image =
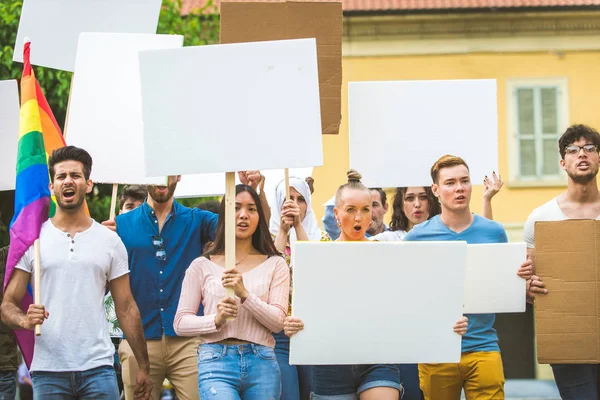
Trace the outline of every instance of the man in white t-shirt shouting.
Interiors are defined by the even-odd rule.
[[[148,356],[139,312],[130,290],[127,252],[119,237],[87,216],[83,205],[86,193],[91,192],[93,185],[89,178],[93,161],[87,151],[71,146],[67,146],[54,151],[48,161],[51,182],[50,188],[57,201],[56,215],[42,225],[40,236],[41,268],[41,304],[31,304],[26,314],[19,307],[33,273],[34,255],[33,246],[23,256],[12,275],[5,292],[1,309],[3,321],[13,329],[33,329],[38,324],[43,324],[42,336],[36,337],[31,370],[35,399],[119,399],[113,361],[114,348],[109,337],[103,298],[109,281],[119,322],[128,339],[140,367],[137,377],[136,399],[148,399],[152,386],[148,373]]]
[[[594,129],[584,125],[573,125],[566,130],[559,140],[560,164],[568,176],[568,186],[567,191],[534,210],[525,223],[524,236],[528,249],[528,254],[535,264],[534,245],[534,226],[536,221],[557,221],[569,219],[600,219],[600,193],[598,189],[596,178],[600,165],[600,134]],[[562,399],[567,400],[599,399],[598,384],[599,364],[553,364],[552,368]],[[531,300],[536,294],[547,294],[540,277],[533,275],[528,286],[528,296]]]

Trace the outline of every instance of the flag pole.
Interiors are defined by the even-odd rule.
[[[40,278],[41,270],[40,245],[40,240],[39,238],[34,241],[34,300],[34,304],[41,304],[41,295],[40,291],[41,277]],[[40,337],[41,333],[41,325],[35,325],[35,335]]]

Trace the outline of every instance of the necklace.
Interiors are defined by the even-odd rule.
[[[246,254],[247,255],[243,257],[240,261],[236,261],[235,264],[236,265],[237,265],[243,262],[251,253],[251,250],[250,252]]]

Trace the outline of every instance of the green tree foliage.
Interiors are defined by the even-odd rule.
[[[213,2],[209,0],[203,8],[195,10],[186,16],[181,16],[181,0],[163,0],[157,31],[160,34],[179,34],[184,36],[184,45],[193,46],[218,43],[219,39],[219,18],[214,9]],[[0,0],[0,80],[13,79],[20,79],[22,72],[22,63],[12,63],[14,45],[16,40],[22,4],[22,0]],[[34,71],[39,82],[59,125],[63,129],[66,116],[72,73],[41,67],[35,67]],[[91,216],[95,219],[101,221],[108,218],[112,185],[96,185],[88,198],[88,203]],[[0,222],[0,246],[8,242],[5,223]],[[193,206],[199,203],[203,199],[186,199],[185,203]],[[3,221],[10,220],[5,213],[2,217]],[[0,194],[0,203],[6,197]],[[32,43],[32,51],[35,51],[35,43]]]

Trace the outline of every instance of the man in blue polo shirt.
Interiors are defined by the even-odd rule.
[[[154,385],[151,399],[159,399],[163,381],[166,377],[173,386],[179,400],[199,399],[197,380],[197,348],[200,342],[198,338],[179,337],[174,333],[173,322],[179,300],[183,278],[190,263],[202,254],[205,243],[214,240],[218,218],[217,214],[196,208],[190,209],[176,202],[173,195],[181,176],[169,176],[167,185],[148,185],[148,199],[139,208],[116,217],[116,231],[125,245],[129,256],[131,290],[140,310],[150,359],[150,377]],[[122,374],[126,399],[132,399],[137,369],[137,364],[127,340],[123,340],[119,348],[119,355],[122,365]],[[257,170],[240,173],[241,182],[257,187],[262,177]],[[115,222],[105,221],[104,226],[115,229]],[[266,197],[261,192],[261,199],[266,205]]]
[[[467,315],[469,322],[467,332],[462,338],[462,354],[459,364],[419,364],[420,385],[426,400],[459,400],[463,387],[467,398],[471,398],[495,400],[504,398],[504,375],[497,335],[493,326],[495,318],[494,314]],[[461,158],[453,156],[444,156],[437,161],[430,170],[433,182],[432,191],[440,201],[442,213],[416,226],[405,237],[404,241],[465,241],[472,244],[479,243],[507,243],[507,237],[503,227],[498,223],[471,213],[469,204],[472,190],[468,166]],[[532,273],[531,260],[521,264],[518,274],[526,280]]]

